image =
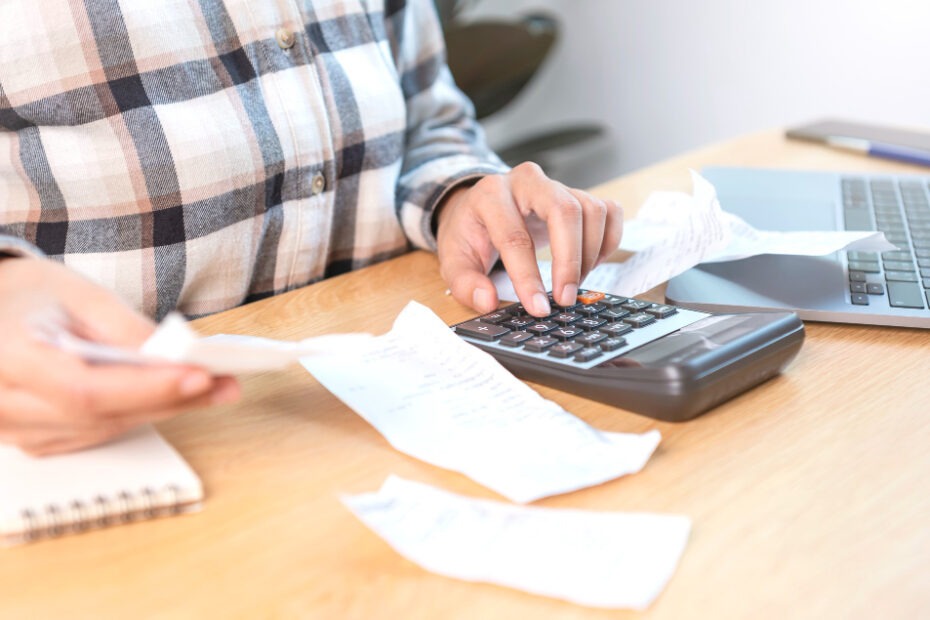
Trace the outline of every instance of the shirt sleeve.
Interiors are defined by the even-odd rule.
[[[416,247],[435,250],[436,242],[431,223],[433,213],[437,205],[451,189],[461,183],[489,174],[506,173],[509,169],[486,144],[483,130],[476,120],[473,104],[456,85],[447,65],[442,31],[432,0],[408,0],[403,8],[396,8],[399,3],[388,3],[387,25],[406,103],[406,147],[396,195],[399,219],[406,235]]]

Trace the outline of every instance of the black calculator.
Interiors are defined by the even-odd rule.
[[[665,421],[684,421],[694,417],[780,373],[797,354],[804,340],[804,325],[794,312],[713,313],[588,290],[580,290],[575,305],[559,307],[550,294],[551,314],[542,318],[529,315],[519,302],[453,326],[456,335],[489,353],[518,377]]]

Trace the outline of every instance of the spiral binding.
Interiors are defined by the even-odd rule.
[[[111,497],[99,495],[89,502],[75,500],[65,505],[51,504],[40,510],[28,509],[21,510],[22,536],[25,541],[31,541],[46,537],[55,537],[68,533],[77,533],[93,528],[100,528],[133,521],[177,514],[182,511],[183,505],[180,495],[180,489],[175,485],[168,485],[159,491],[146,487],[135,493],[123,490]]]

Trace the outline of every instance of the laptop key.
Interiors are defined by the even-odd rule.
[[[924,297],[923,290],[917,283],[893,281],[887,282],[888,297],[890,305],[894,307],[909,308],[924,308]]]
[[[866,283],[866,293],[873,295],[884,295],[884,288],[883,284],[879,283]]]
[[[914,272],[894,271],[885,271],[885,277],[886,281],[913,282],[917,282],[918,280],[917,276]]]
[[[878,261],[848,261],[848,267],[850,271],[861,271],[867,273],[880,273]]]
[[[858,305],[869,305],[869,298],[867,294],[863,293],[853,293],[851,296],[851,300],[853,304]]]
[[[899,271],[914,272],[915,270],[912,261],[905,261],[885,260],[883,264],[885,271]]]
[[[874,230],[871,215],[869,211],[865,209],[846,208],[844,211],[845,230]]]

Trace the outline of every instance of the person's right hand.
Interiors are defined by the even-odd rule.
[[[168,418],[190,408],[236,400],[240,387],[232,377],[214,377],[202,369],[179,365],[140,366],[90,364],[49,344],[40,334],[62,328],[84,339],[113,346],[137,349],[154,330],[154,323],[131,309],[113,293],[50,260],[27,258],[0,259],[0,442],[16,445],[27,453],[38,455],[70,451],[101,443],[139,425]]]

